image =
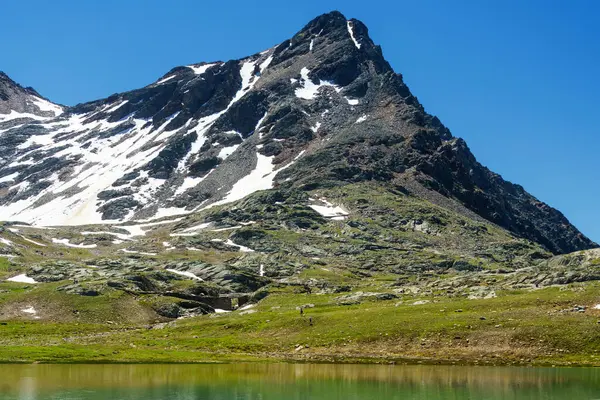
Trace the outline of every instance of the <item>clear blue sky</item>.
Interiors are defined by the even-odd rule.
[[[463,137],[482,163],[561,211],[586,234],[600,242],[600,2],[593,0],[473,0],[321,1],[307,0],[291,2],[278,0],[242,1],[72,0],[15,0],[2,3],[0,68],[20,83],[33,87],[55,102],[71,105],[146,85],[176,66],[195,62],[239,58],[267,48],[288,38],[315,16],[335,9],[366,23],[375,42],[382,45],[386,57],[431,114],[437,114],[456,136]]]

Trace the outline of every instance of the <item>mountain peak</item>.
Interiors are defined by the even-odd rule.
[[[63,107],[52,103],[43,97],[34,89],[30,87],[23,87],[12,79],[5,73],[0,70],[0,123],[9,121],[29,119],[37,120],[41,120],[58,116],[63,113]]]
[[[2,71],[0,71],[0,91],[4,88],[5,92],[9,87],[16,91],[21,91],[26,92],[33,95],[41,97],[37,91],[31,87],[24,87],[19,84],[12,79],[9,75]]]
[[[358,50],[364,46],[372,47],[373,43],[368,34],[368,30],[365,24],[356,19],[347,19],[340,11],[333,11],[328,13],[320,15],[307,24],[294,38],[296,41],[303,38],[311,38],[324,36],[328,36],[334,41],[338,40],[347,41],[349,38]]]
[[[14,83],[16,84],[5,72],[0,70],[0,80],[13,82]]]
[[[3,133],[0,143],[0,218],[44,225],[78,225],[120,222],[194,213],[242,199],[261,189],[312,190],[316,188],[339,187],[358,182],[373,181],[402,186],[403,190],[440,206],[457,208],[466,217],[491,221],[515,235],[540,243],[553,252],[567,252],[595,246],[558,212],[480,165],[463,141],[453,137],[440,120],[428,114],[384,58],[381,49],[373,43],[364,24],[335,11],[313,19],[291,39],[260,53],[238,60],[188,65],[175,68],[149,86],[69,108],[59,121],[16,126]],[[40,99],[19,86],[7,85],[9,100],[0,101],[0,114],[25,113],[41,112]]]
[[[347,19],[341,12],[337,11],[332,11],[332,12],[321,14],[323,15],[318,16],[309,22],[301,31],[306,31],[315,30],[317,31],[329,29],[332,27],[341,26],[345,26]]]

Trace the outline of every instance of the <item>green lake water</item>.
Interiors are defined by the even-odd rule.
[[[541,368],[418,366],[340,365],[282,364],[233,364],[229,365],[0,365],[0,400],[138,400],[279,400],[322,399],[332,400],[441,399],[523,400],[530,399],[600,399],[600,369],[584,368]]]

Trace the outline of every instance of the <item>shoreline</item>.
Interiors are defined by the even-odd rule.
[[[235,364],[314,364],[337,365],[372,365],[421,366],[494,367],[540,368],[600,368],[600,363],[587,362],[583,360],[576,361],[562,360],[532,360],[528,362],[521,362],[505,359],[486,360],[416,358],[396,356],[388,357],[378,357],[362,355],[351,356],[313,355],[307,355],[303,357],[295,357],[283,354],[271,355],[246,353],[227,354],[231,357],[191,360],[172,360],[164,359],[156,360],[140,358],[136,360],[118,359],[100,359],[96,358],[73,360],[66,360],[59,358],[41,360],[25,359],[17,360],[4,358],[0,351],[0,365],[135,365],[212,365]]]

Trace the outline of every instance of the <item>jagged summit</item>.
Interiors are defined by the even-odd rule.
[[[349,38],[344,34],[340,35],[336,30],[347,30],[351,39],[358,49],[361,49],[363,45],[366,47],[375,47],[375,45],[369,36],[367,26],[357,19],[347,19],[340,11],[334,11],[321,15],[317,17],[307,24],[292,40],[296,39],[298,36],[315,35],[327,35],[336,34],[338,40],[346,41]]]
[[[51,103],[31,87],[23,87],[14,81],[5,73],[0,70],[0,123],[12,120],[41,120],[55,117],[61,114],[64,110],[61,106]]]
[[[480,165],[461,139],[454,138],[438,118],[428,115],[368,35],[368,28],[358,20],[347,20],[340,12],[331,12],[313,20],[290,39],[260,53],[238,60],[203,63],[177,67],[146,87],[65,109],[53,105],[55,113],[38,107],[38,95],[11,86],[9,100],[0,100],[0,215],[0,219],[44,225],[66,225],[110,223],[192,213],[241,199],[259,190],[275,188],[306,190],[372,180],[396,185],[412,195],[454,209],[468,217],[488,220],[518,235],[542,244],[554,252],[566,252],[595,246],[559,213]],[[2,120],[2,109],[12,113],[33,113],[31,119]]]

